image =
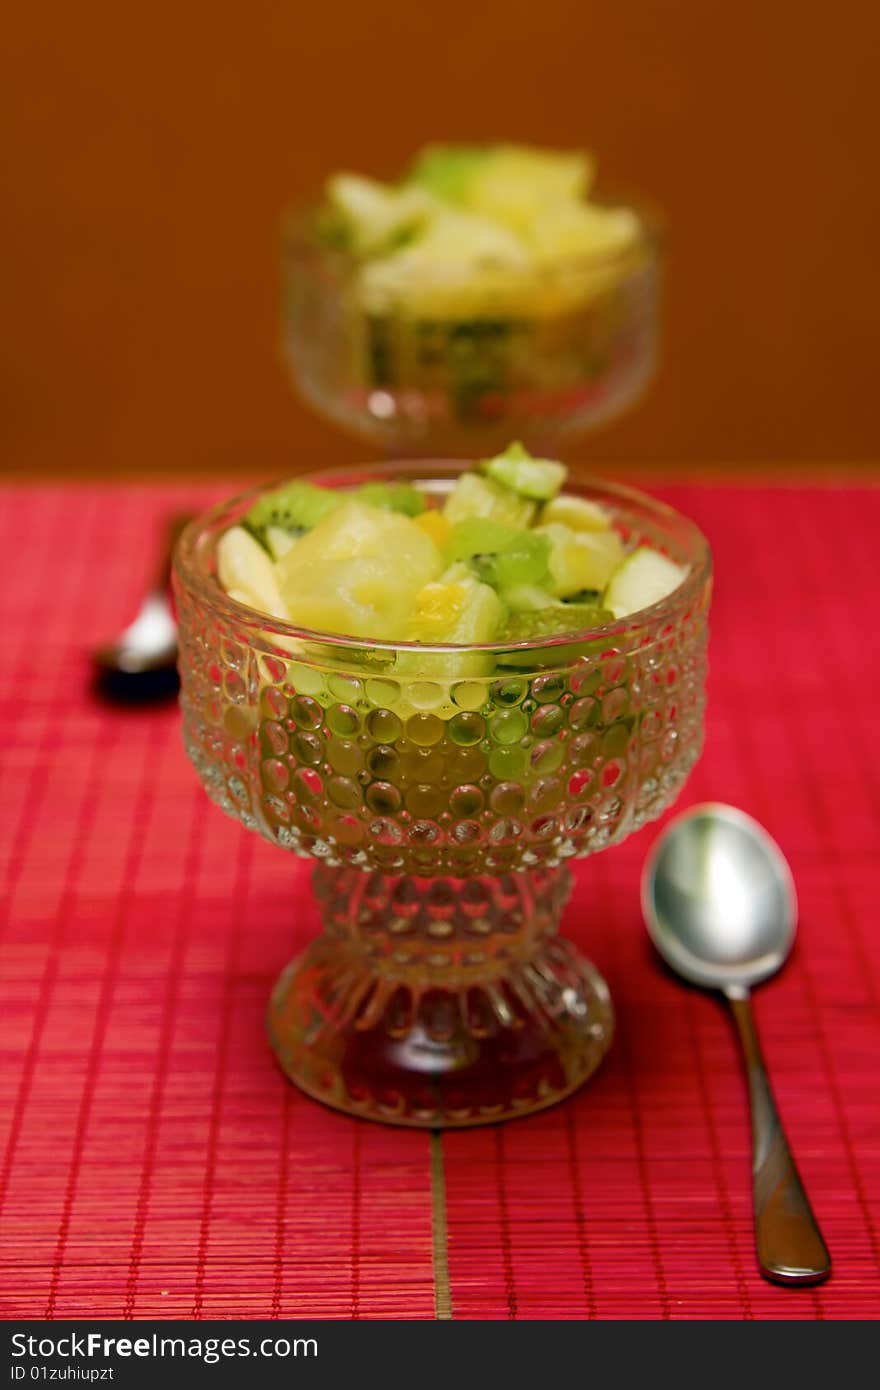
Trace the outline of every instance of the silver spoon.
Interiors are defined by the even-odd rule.
[[[171,693],[177,686],[177,629],[169,594],[169,584],[173,551],[178,537],[189,518],[175,515],[166,524],[160,560],[148,590],[134,619],[113,641],[94,650],[92,654],[101,690],[117,699],[137,701],[153,699]]]
[[[780,849],[758,823],[739,810],[723,804],[703,804],[675,819],[652,847],[642,877],[642,907],[651,939],[669,966],[691,983],[720,990],[730,1004],[745,1059],[751,1108],[753,1156],[753,1194],[757,1255],[761,1272],[769,1279],[786,1285],[818,1283],[830,1273],[831,1259],[805,1192],[780,1121],[766,1072],[751,1009],[749,989],[781,968],[792,948],[798,914],[792,874]]]

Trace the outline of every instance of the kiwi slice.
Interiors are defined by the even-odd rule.
[[[520,641],[529,638],[540,638],[559,634],[574,633],[605,624],[613,620],[611,614],[597,602],[588,604],[558,604],[538,611],[510,611],[498,640]]]
[[[269,528],[277,528],[294,535],[313,528],[341,504],[342,496],[339,492],[301,480],[293,480],[278,489],[259,497],[243,518],[243,525],[269,550],[267,535]]]
[[[565,603],[540,610],[509,612],[505,625],[496,640],[500,642],[516,642],[579,632],[611,621],[611,615],[598,604],[571,604]],[[544,648],[528,647],[523,649],[499,653],[497,661],[498,669],[533,670],[563,668],[575,660],[591,655],[598,655],[606,643],[606,638],[580,638]]]
[[[461,201],[471,180],[490,156],[491,150],[488,146],[452,145],[432,144],[422,148],[407,173],[407,181],[421,186],[439,198],[453,203]]]
[[[479,579],[497,589],[505,589],[518,585],[541,585],[549,580],[548,559],[550,547],[546,537],[540,537],[525,529],[512,527],[490,519],[472,517],[453,524],[446,552],[450,561],[467,560]]]
[[[406,482],[388,483],[378,481],[364,484],[357,490],[356,495],[363,502],[381,509],[395,512],[412,517],[418,516],[426,510],[427,504],[424,494],[411,484]]]

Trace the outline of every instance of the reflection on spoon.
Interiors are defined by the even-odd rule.
[[[162,552],[155,576],[135,618],[112,642],[93,651],[92,655],[96,671],[96,683],[99,691],[114,700],[125,703],[144,703],[170,696],[180,688],[177,670],[177,630],[169,595],[169,584],[172,554],[178,537],[189,518],[175,515],[166,525]]]

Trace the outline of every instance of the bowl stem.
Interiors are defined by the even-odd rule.
[[[582,1084],[597,1067],[610,1043],[614,1020],[607,988],[599,973],[556,931],[572,882],[567,867],[464,879],[397,876],[318,864],[313,882],[325,930],[283,973],[273,993],[268,1014],[269,1035],[278,1060],[288,1077],[312,1096],[351,1114],[391,1123],[438,1128],[482,1124],[526,1114],[556,1102]]]

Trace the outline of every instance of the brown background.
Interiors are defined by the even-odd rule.
[[[391,174],[424,139],[499,137],[595,148],[606,182],[640,190],[664,206],[671,232],[665,362],[651,392],[633,414],[576,446],[600,462],[657,463],[667,471],[712,461],[867,461],[880,457],[876,367],[880,342],[880,277],[876,268],[880,183],[877,158],[880,8],[874,0],[810,6],[805,0],[602,0],[449,0],[444,4],[377,0],[363,4],[217,0],[210,4],[103,0],[76,5],[15,0],[7,8],[0,103],[6,208],[1,239],[3,463],[14,474],[278,472],[366,451],[308,415],[289,390],[276,351],[276,226],[282,205],[305,195],[335,166]]]

